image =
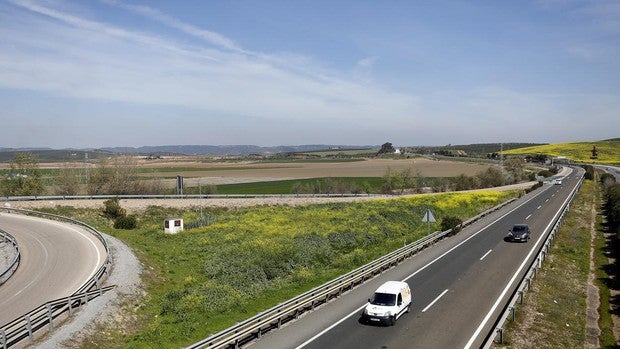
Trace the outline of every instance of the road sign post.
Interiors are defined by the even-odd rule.
[[[427,209],[425,214],[422,219],[423,222],[427,222],[428,228],[428,235],[430,235],[430,223],[432,223],[436,222],[436,220],[433,215],[431,210],[429,209]]]

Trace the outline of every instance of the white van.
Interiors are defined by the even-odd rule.
[[[362,321],[374,323],[384,323],[393,325],[400,316],[409,311],[412,298],[411,292],[409,286],[406,282],[394,281],[388,281],[378,288],[368,302],[362,313]]]

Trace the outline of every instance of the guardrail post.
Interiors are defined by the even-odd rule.
[[[32,325],[31,320],[29,315],[25,315],[24,318],[26,321],[26,326],[28,333],[29,338],[31,343],[33,342],[32,327]]]
[[[524,292],[520,290],[518,291],[519,299],[520,304],[523,304],[524,296]]]
[[[527,289],[530,290],[531,286],[531,278],[527,278],[525,279],[527,284]]]
[[[100,289],[99,280],[98,278],[95,279],[96,287],[99,291],[99,295],[101,296],[103,292],[101,288]]]
[[[511,313],[512,320],[513,322],[515,321],[515,317],[516,309],[515,307],[509,307],[509,309]]]
[[[496,330],[498,334],[499,338],[499,342],[497,343],[502,344],[503,344],[503,329],[501,328],[497,328]]]
[[[7,344],[7,340],[5,331],[2,329],[0,329],[0,337],[2,340],[2,347],[3,349],[7,349],[8,345]]]
[[[49,321],[49,327],[51,331],[53,328],[53,321],[51,305],[48,302],[46,305]]]

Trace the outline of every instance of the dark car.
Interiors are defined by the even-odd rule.
[[[515,224],[511,230],[509,230],[509,232],[506,238],[507,241],[516,241],[527,242],[527,241],[530,237],[530,230],[528,225],[526,224]]]

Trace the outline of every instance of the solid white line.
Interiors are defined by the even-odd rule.
[[[480,259],[481,262],[486,256],[492,252],[492,249],[491,249],[483,255]]]
[[[426,307],[421,311],[424,312],[425,312],[433,305],[444,295],[448,292],[448,289],[446,289],[434,300]]]
[[[512,285],[521,271],[524,267],[531,256],[537,248],[545,234],[541,234],[540,236],[526,257],[521,264],[495,302],[474,333],[465,346],[464,349],[469,349],[484,327],[489,320],[492,315],[505,295],[512,286]],[[546,232],[552,224],[561,213],[560,209],[542,232]],[[567,203],[571,196],[568,196],[561,207],[562,207]]]
[[[502,219],[530,201],[546,191],[541,191],[519,205],[498,218],[497,219],[462,241],[430,262],[425,265],[402,280],[405,281],[414,276],[451,252],[463,244],[488,228],[489,226]],[[344,321],[355,314],[362,310],[366,305],[366,303],[327,328],[298,346],[297,345],[296,349],[301,349]]]
[[[529,215],[524,219],[527,220],[531,217],[531,214]]]

